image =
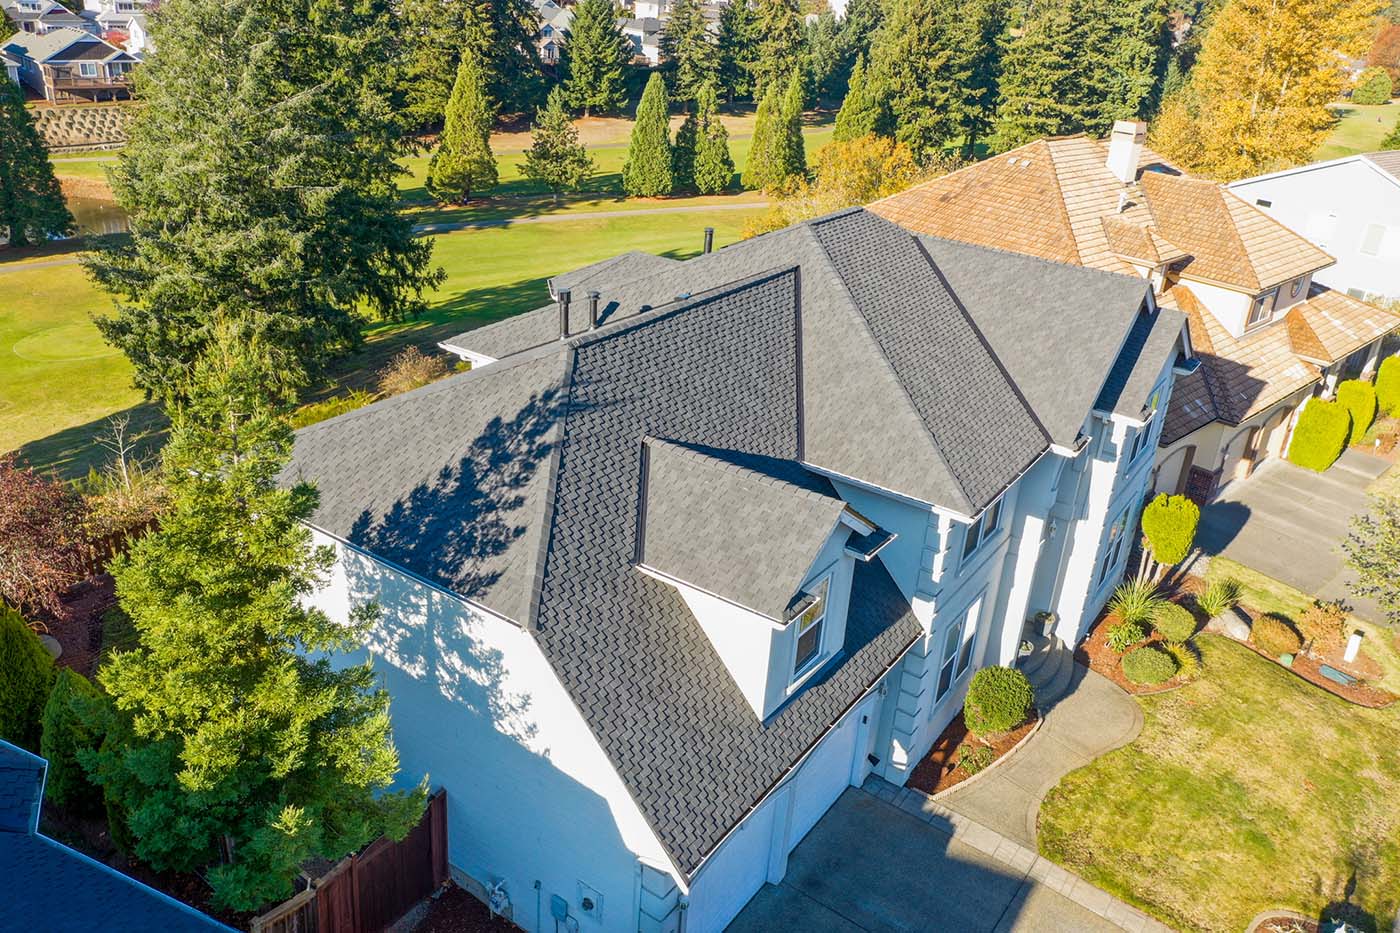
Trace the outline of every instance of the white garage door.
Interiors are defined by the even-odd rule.
[[[766,882],[775,811],[775,802],[771,797],[737,829],[710,858],[692,887],[690,908],[687,913],[687,930],[691,933],[710,933],[722,930]]]
[[[840,726],[813,752],[793,780],[794,799],[791,829],[789,835],[789,851],[799,843],[850,783],[856,742],[864,710],[858,709],[847,715]]]

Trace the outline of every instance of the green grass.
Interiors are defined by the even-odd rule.
[[[1379,149],[1381,142],[1400,121],[1400,102],[1393,102],[1389,104],[1370,106],[1348,104],[1332,107],[1338,117],[1338,121],[1332,132],[1316,154],[1317,161],[1323,161]]]
[[[1310,685],[1228,639],[1208,635],[1198,638],[1204,661],[1203,676],[1183,689],[1140,699],[1146,719],[1142,734],[1132,743],[1067,776],[1045,799],[1040,814],[1040,851],[1094,883],[1180,929],[1236,933],[1264,908],[1286,906],[1316,916],[1354,885],[1351,901],[1363,928],[1388,930],[1400,902],[1400,752],[1395,739],[1400,713],[1358,708]]]

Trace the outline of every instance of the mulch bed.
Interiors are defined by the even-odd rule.
[[[102,616],[116,602],[113,579],[104,573],[81,582],[63,595],[61,612],[42,618],[49,634],[58,640],[63,649],[56,663],[70,668],[90,678],[94,675],[102,644]]]
[[[1124,676],[1121,666],[1122,655],[1110,648],[1106,642],[1108,630],[1120,621],[1117,616],[1105,611],[1095,623],[1089,634],[1076,648],[1074,654],[1077,661],[1110,680],[1130,695],[1147,695],[1165,692],[1184,685],[1194,678],[1179,674],[1161,684],[1147,685],[1134,683]],[[1154,631],[1147,639],[1133,648],[1162,643],[1163,639]],[[1191,602],[1182,599],[1189,609]]]
[[[907,783],[911,787],[930,795],[945,791],[973,776],[956,764],[959,747],[964,744],[983,744],[993,749],[993,764],[1007,753],[1033,729],[1040,717],[1034,709],[1029,719],[1015,730],[996,737],[990,742],[970,736],[960,711],[934,743],[930,751],[917,765]]]
[[[1297,919],[1289,917],[1279,916],[1263,919],[1256,928],[1257,933],[1318,933],[1320,928],[1317,921],[1309,919]]]
[[[492,918],[486,905],[456,884],[449,882],[432,903],[425,917],[414,928],[414,933],[488,933],[502,933],[506,931],[519,931],[519,927],[502,918]]]

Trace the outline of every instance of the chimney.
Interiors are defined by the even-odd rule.
[[[1115,122],[1110,139],[1107,167],[1123,184],[1132,184],[1136,179],[1138,165],[1146,135],[1147,126],[1145,122],[1120,120]]]
[[[711,253],[713,249],[714,227],[704,227],[704,242],[703,253],[707,254]]]
[[[557,298],[559,310],[560,339],[566,339],[569,335],[569,310],[571,295],[570,289],[560,289],[557,294]]]
[[[600,293],[595,290],[588,293],[589,305],[589,330],[597,329],[598,324]]]

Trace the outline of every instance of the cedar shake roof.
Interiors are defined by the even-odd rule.
[[[1157,266],[1185,258],[1189,255],[1187,251],[1174,245],[1159,234],[1154,228],[1137,224],[1114,216],[1102,218],[1102,224],[1111,250],[1119,256],[1129,259],[1142,260],[1146,265]]]
[[[1400,183],[1400,150],[1389,150],[1362,155],[1362,157],[1392,177]]]

